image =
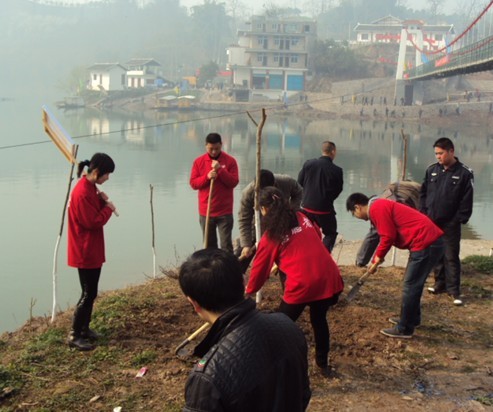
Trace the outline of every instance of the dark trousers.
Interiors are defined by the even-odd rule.
[[[314,334],[315,342],[316,364],[320,367],[324,367],[328,365],[328,356],[330,348],[330,335],[329,326],[327,320],[327,314],[329,307],[334,305],[337,303],[339,295],[332,296],[334,297],[321,300],[299,304],[288,304],[282,300],[279,307],[278,311],[285,314],[294,321],[298,319],[306,306],[309,306],[310,310],[310,320]]]
[[[461,228],[460,222],[451,222],[441,227],[444,232],[443,238],[445,247],[445,251],[442,259],[437,264],[434,269],[435,286],[435,290],[441,291],[444,290],[452,296],[460,296],[460,283],[461,265],[459,256],[460,252]]]
[[[370,261],[379,243],[380,238],[376,229],[372,224],[369,231],[366,235],[358,251],[356,256],[356,260],[355,264],[361,267],[366,266]]]
[[[78,268],[80,284],[82,291],[81,296],[77,304],[75,309],[72,328],[74,333],[74,336],[77,337],[81,335],[81,333],[88,330],[91,319],[94,301],[98,294],[98,285],[102,268],[88,269],[84,269]]]
[[[304,209],[303,212],[308,218],[316,223],[321,229],[324,236],[323,242],[329,252],[331,252],[335,244],[338,233],[337,230],[337,222],[335,212],[333,212],[326,214],[316,214],[308,212]]]
[[[415,327],[421,323],[421,298],[426,278],[443,255],[444,251],[444,243],[442,238],[440,238],[427,248],[420,251],[410,252],[408,263],[405,270],[402,294],[400,321],[397,327],[401,331],[407,334],[412,334]]]
[[[234,222],[233,215],[223,215],[225,216],[209,217],[207,245],[208,248],[218,248],[218,242],[216,230],[219,234],[219,237],[221,249],[226,250],[233,253],[232,231]],[[200,215],[199,219],[202,230],[203,236],[205,236],[205,227],[206,217],[201,215]]]

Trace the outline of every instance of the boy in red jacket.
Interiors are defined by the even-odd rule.
[[[353,193],[347,198],[346,205],[347,209],[355,217],[366,221],[370,220],[381,238],[373,259],[374,266],[369,270],[373,273],[378,265],[383,263],[385,256],[393,245],[401,249],[408,249],[410,254],[404,277],[400,319],[389,318],[390,322],[396,325],[392,328],[379,331],[386,336],[400,338],[411,338],[415,328],[421,323],[420,301],[426,278],[438,260],[443,256],[444,248],[442,237],[443,233],[429,218],[418,211],[406,205],[386,199],[376,198],[370,199],[362,193]]]

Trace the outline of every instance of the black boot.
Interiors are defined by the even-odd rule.
[[[81,332],[81,337],[90,341],[96,341],[102,336],[96,332],[88,327]]]
[[[69,346],[69,347],[74,348],[80,351],[90,351],[95,349],[95,345],[91,344],[87,339],[82,337],[83,336],[78,335],[72,330],[69,335],[67,342]]]

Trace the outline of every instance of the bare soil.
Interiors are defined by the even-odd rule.
[[[310,349],[310,377],[313,394],[308,411],[493,411],[493,275],[479,274],[465,266],[463,280],[464,306],[455,308],[448,296],[423,294],[423,323],[411,340],[392,339],[379,334],[379,330],[391,326],[387,319],[398,314],[403,267],[383,267],[367,281],[354,301],[348,304],[342,300],[328,315],[331,333],[331,364],[335,369],[335,377],[328,379],[319,375],[313,364],[313,335],[305,312],[298,322],[305,333]],[[70,326],[71,313],[62,313],[52,325],[44,318],[33,319],[17,332],[4,334],[0,340],[0,411],[56,411],[61,410],[108,411],[121,405],[123,411],[179,411],[184,405],[183,392],[187,376],[196,359],[180,359],[174,354],[175,347],[202,324],[182,295],[174,278],[166,276],[124,290],[106,293],[98,299],[93,318],[93,327],[103,335],[95,351],[83,353],[68,349],[65,339]],[[259,310],[276,310],[280,296],[278,277],[272,277],[264,288]],[[348,265],[341,267],[347,291],[363,273],[364,269]],[[135,376],[142,366],[147,368],[147,372],[141,379]]]

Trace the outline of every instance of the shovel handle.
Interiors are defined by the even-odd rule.
[[[360,277],[357,282],[358,285],[362,285],[371,274],[373,274],[378,266],[377,264],[374,264],[370,266],[363,276]]]
[[[199,328],[195,331],[181,343],[176,347],[175,352],[176,354],[181,349],[191,342],[191,341],[203,331],[207,329],[210,325],[206,322]]]

